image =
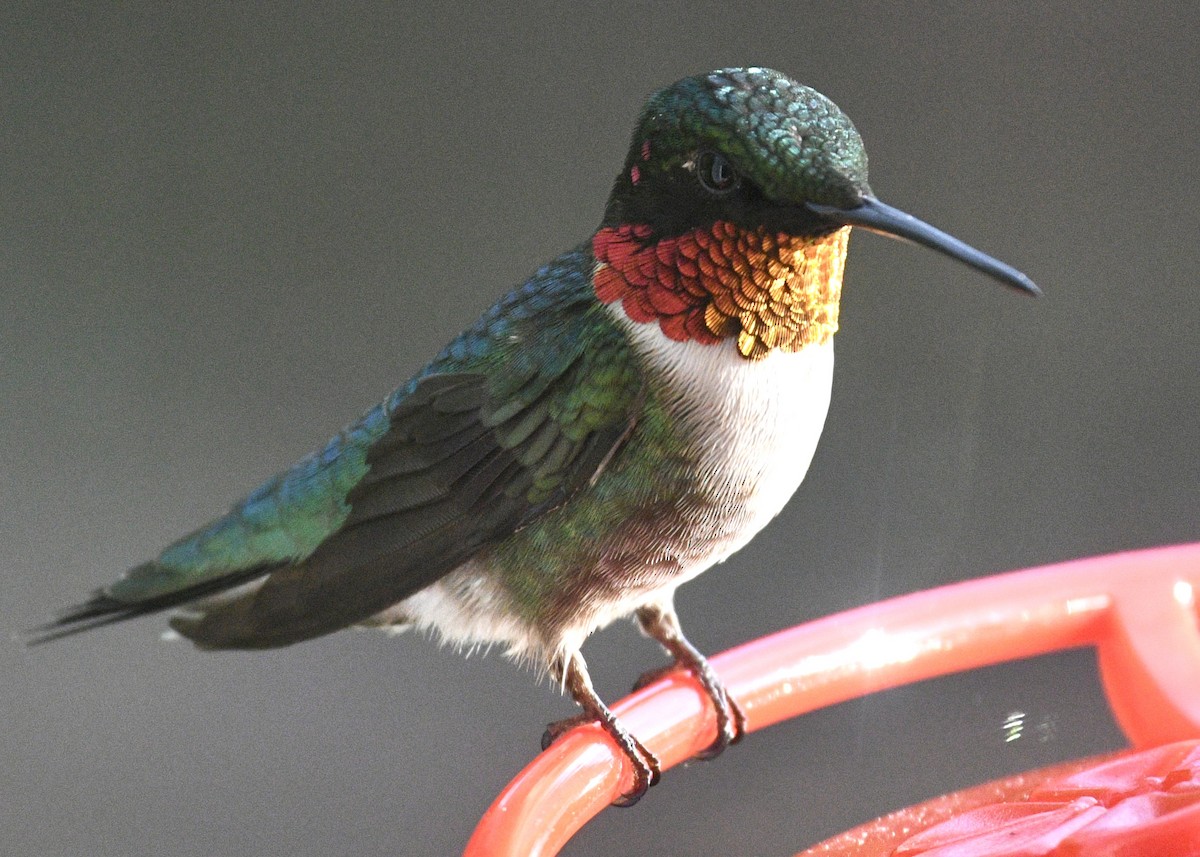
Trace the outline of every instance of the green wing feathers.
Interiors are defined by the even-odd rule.
[[[418,375],[315,454],[261,486],[225,516],[178,541],[42,631],[47,638],[190,602],[262,578],[261,584],[228,599],[201,603],[171,623],[182,633],[208,648],[277,646],[316,636],[364,620],[433,582],[481,549],[566,501],[595,477],[634,426],[642,394],[642,376],[625,338],[591,294],[589,253],[578,250],[557,260],[497,304]]]
[[[367,473],[366,451],[372,441],[386,431],[387,421],[378,407],[353,426],[335,436],[321,452],[307,456],[289,470],[268,480],[222,517],[167,546],[156,559],[134,567],[114,583],[94,593],[88,601],[62,614],[55,622],[34,632],[33,642],[42,642],[110,623],[177,606],[235,587],[286,565],[303,560],[344,523],[351,510],[345,501],[350,489]]]
[[[365,474],[346,496],[349,514],[306,560],[275,570],[252,596],[224,604],[197,617],[177,617],[172,626],[201,645],[215,648],[277,646],[316,636],[362,621],[413,594],[471,558],[481,547],[498,541],[571,498],[594,478],[634,426],[642,393],[640,375],[623,337],[595,303],[551,319],[554,336],[531,318],[525,325],[506,318],[500,331],[490,330],[489,347],[450,361],[436,361],[389,410],[389,429],[367,449]],[[494,363],[507,348],[502,372]],[[456,371],[438,372],[449,363]]]

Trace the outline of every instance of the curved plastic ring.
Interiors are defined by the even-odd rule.
[[[866,694],[942,675],[1079,646],[1097,646],[1103,684],[1116,718],[1134,746],[1145,748],[1200,736],[1200,634],[1197,629],[1195,589],[1200,586],[1200,543],[1097,557],[973,580],[877,603],[809,623],[756,640],[712,658],[711,663],[746,714],[748,731],[756,731],[788,718]],[[483,816],[464,853],[470,857],[546,857],[557,853],[584,824],[632,786],[626,758],[597,726],[582,726],[563,736],[519,773]],[[688,674],[674,673],[615,704],[613,710],[668,769],[706,748],[715,739],[715,715],[704,692]]]

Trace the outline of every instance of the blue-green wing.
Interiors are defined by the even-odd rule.
[[[572,497],[602,469],[634,425],[642,393],[641,373],[624,337],[593,298],[588,277],[590,255],[578,251],[561,258],[497,304],[415,378],[316,453],[260,487],[225,516],[168,547],[156,560],[140,566],[47,629],[51,636],[181,604],[265,577],[253,594],[207,606],[172,623],[181,632],[208,647],[255,647],[281,645],[332,631],[363,620],[437,580],[480,549]]]

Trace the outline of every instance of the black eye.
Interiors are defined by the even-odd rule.
[[[702,186],[711,193],[718,194],[723,194],[735,188],[738,182],[738,174],[729,160],[722,154],[712,151],[702,151],[696,158],[696,174]]]

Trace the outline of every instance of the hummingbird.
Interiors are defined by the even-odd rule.
[[[591,632],[629,616],[703,687],[716,709],[717,735],[702,757],[713,758],[745,733],[745,715],[703,656],[685,637],[673,604],[676,588],[740,549],[781,510],[803,480],[820,437],[830,401],[833,351],[849,234],[856,227],[938,250],[1019,291],[1040,294],[1027,276],[876,198],[867,182],[867,156],[855,126],[830,99],[774,70],[726,68],[682,79],[648,98],[596,232],[504,296],[415,375],[314,453],[257,487],[225,514],[184,536],[33,634],[36,643],[167,609],[172,630],[206,651],[288,646],[352,626],[422,629],[458,646],[501,645],[509,656],[549,675],[578,702],[582,714],[548,727],[543,746],[579,722],[597,722],[632,763],[633,787],[618,803],[632,804],[661,777],[658,760],[613,714],[594,689],[580,648]]]

